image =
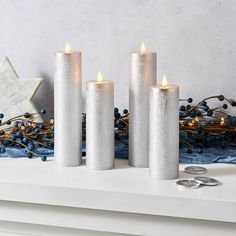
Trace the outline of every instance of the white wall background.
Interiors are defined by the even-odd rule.
[[[106,79],[115,80],[115,104],[122,108],[127,107],[128,99],[129,53],[138,49],[143,39],[148,49],[158,51],[158,81],[165,72],[172,83],[180,84],[181,90],[181,97],[192,97],[196,100],[212,94],[223,94],[236,99],[236,0],[40,0],[36,1],[30,0],[0,0],[0,58],[7,54],[21,77],[41,76],[45,78],[45,82],[34,99],[38,106],[46,106],[52,115],[53,109],[53,78],[54,56],[55,51],[64,49],[65,42],[70,42],[72,48],[83,52],[83,82],[87,80],[96,78],[98,69],[102,71]]]

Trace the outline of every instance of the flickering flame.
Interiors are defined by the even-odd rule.
[[[99,70],[98,74],[97,79],[98,82],[102,82],[103,80],[103,76],[101,72]]]
[[[70,46],[69,43],[66,43],[65,49],[65,53],[71,53],[72,51]]]
[[[142,42],[141,47],[141,54],[145,54],[147,50],[145,45],[144,42]]]
[[[164,75],[162,81],[162,87],[166,88],[168,86],[168,82],[166,76],[167,75]]]

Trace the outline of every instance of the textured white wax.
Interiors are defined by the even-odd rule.
[[[138,53],[132,53],[131,56],[130,79],[129,84],[129,161],[130,165],[137,167],[148,167],[149,161],[149,156],[148,152],[149,148],[149,88],[156,83],[156,53],[148,52],[144,54]]]
[[[174,179],[178,177],[179,171],[179,88],[174,85],[169,85],[168,88],[164,89],[159,85],[150,87],[150,126],[149,133],[150,137],[149,150],[149,167],[150,175],[155,178],[161,180]]]
[[[81,52],[76,52],[68,53],[58,52],[56,55],[55,74],[54,95],[55,128],[55,146],[54,150],[56,162],[57,166],[63,166],[67,167],[77,166],[81,164],[82,156],[82,89],[81,66]]]
[[[86,166],[91,169],[97,170],[101,170],[112,169],[114,166],[114,85],[113,81],[103,80],[102,82],[92,81],[87,81],[86,94]]]

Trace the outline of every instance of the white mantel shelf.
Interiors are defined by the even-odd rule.
[[[128,221],[128,216],[136,215],[144,215],[150,217],[171,217],[183,219],[215,221],[227,223],[236,223],[236,165],[222,164],[212,164],[204,166],[209,170],[206,175],[215,178],[219,180],[221,184],[215,187],[202,187],[198,189],[181,189],[176,186],[176,180],[160,181],[153,180],[149,177],[147,168],[135,168],[128,166],[127,160],[116,160],[116,169],[105,171],[95,171],[89,170],[84,166],[69,168],[56,167],[53,158],[44,163],[38,159],[33,159],[20,158],[16,159],[0,159],[0,220],[25,223],[67,227],[70,228],[77,228],[77,223],[69,220],[63,221],[59,219],[48,219],[44,221],[41,217],[29,219],[27,217],[28,211],[20,216],[15,210],[23,204],[21,211],[27,211],[29,206],[39,206],[46,211],[47,207],[51,207],[51,212],[58,211],[58,218],[60,214],[59,209],[71,209],[70,214],[75,209],[80,209],[80,213],[86,210],[86,212],[96,211],[100,216],[106,213],[119,214],[125,213]],[[118,230],[114,225],[111,229],[104,229],[104,231],[116,233],[125,233],[142,235],[141,232],[145,227],[133,232],[129,227]],[[78,222],[78,228],[89,229],[101,231],[103,229],[98,226],[90,226],[85,224]],[[183,172],[183,168],[187,165],[180,165],[180,179],[185,178],[190,178],[193,176]],[[14,212],[14,216],[10,214]]]

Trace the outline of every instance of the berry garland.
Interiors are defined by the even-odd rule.
[[[186,152],[190,154],[194,152],[203,153],[204,148],[213,147],[219,147],[224,148],[228,146],[232,146],[236,144],[236,117],[228,115],[226,111],[229,106],[235,107],[236,103],[234,100],[225,98],[223,95],[214,96],[208,97],[193,106],[193,98],[184,99],[180,99],[181,104],[179,109],[180,141],[180,148],[186,148]],[[28,158],[32,158],[33,156],[40,157],[42,161],[47,161],[47,156],[38,154],[37,149],[38,147],[42,147],[53,150],[54,146],[54,118],[51,118],[47,124],[34,122],[34,116],[39,114],[43,115],[47,113],[45,109],[41,109],[39,113],[30,114],[26,112],[25,114],[17,116],[3,122],[4,114],[0,113],[0,153],[6,152],[6,147],[24,149]],[[116,141],[128,145],[129,112],[125,108],[121,114],[118,108],[114,108],[114,133]],[[86,141],[86,114],[82,113],[83,141]],[[223,103],[219,106],[212,108],[209,105],[209,100],[213,100],[215,99]],[[82,152],[83,156],[85,156],[86,152]]]
[[[51,118],[49,122],[46,124],[34,122],[34,117],[39,114],[43,115],[46,114],[46,110],[41,108],[40,113],[36,113],[30,114],[26,112],[25,114],[14,117],[3,122],[4,114],[0,113],[0,127],[3,129],[0,129],[0,153],[6,153],[6,147],[11,148],[15,148],[24,149],[28,158],[32,158],[33,156],[40,157],[42,161],[46,161],[47,157],[44,155],[39,155],[37,151],[37,147],[44,147],[53,150],[54,146],[54,118]]]
[[[227,114],[225,110],[230,106],[235,107],[236,103],[234,100],[226,98],[224,95],[218,95],[205,98],[196,105],[190,105],[193,101],[192,98],[185,100],[179,100],[183,102],[188,102],[189,104],[180,106],[179,120],[180,128],[180,148],[187,147],[187,153],[190,154],[195,151],[200,154],[203,153],[203,148],[214,147],[219,147],[224,148],[228,146],[235,146],[236,142],[236,117]],[[218,106],[212,108],[208,105],[209,100],[217,100],[222,103]]]

